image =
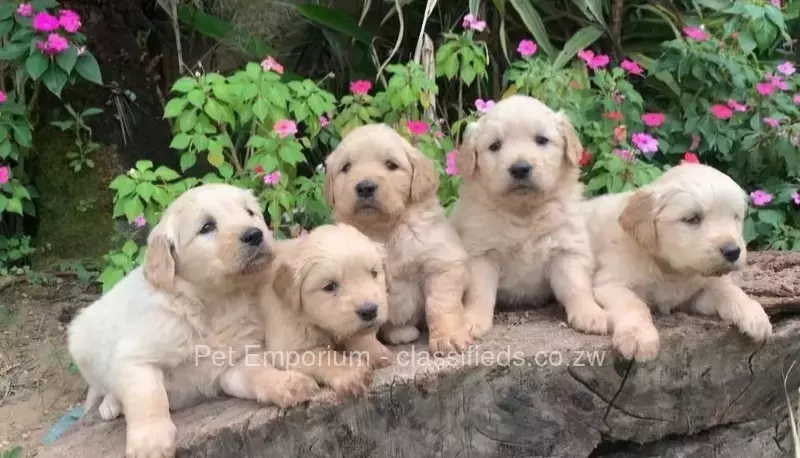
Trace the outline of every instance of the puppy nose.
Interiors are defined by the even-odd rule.
[[[241,235],[240,240],[244,243],[251,246],[257,247],[262,243],[263,239],[263,233],[260,229],[253,227],[249,228]]]
[[[376,183],[370,180],[364,180],[359,182],[355,187],[358,197],[363,198],[368,198],[373,196],[377,188],[378,187]]]
[[[524,179],[528,177],[533,167],[527,162],[520,160],[515,162],[510,166],[508,170],[511,176],[516,179]]]
[[[361,306],[357,308],[356,313],[362,320],[368,322],[373,320],[377,317],[378,305],[373,303],[366,303]]]
[[[724,244],[720,249],[722,255],[727,261],[732,263],[738,260],[741,253],[741,249],[737,245],[733,244]]]

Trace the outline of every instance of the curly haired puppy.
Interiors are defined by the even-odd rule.
[[[357,395],[363,393],[371,382],[371,366],[385,366],[391,362],[392,353],[377,340],[376,334],[380,326],[387,321],[388,303],[384,266],[385,254],[382,247],[351,226],[343,224],[319,226],[302,239],[279,242],[274,267],[273,281],[262,302],[267,324],[267,353],[275,365],[299,371],[330,387],[340,395]]]
[[[587,231],[578,211],[578,205],[582,198],[578,161],[582,147],[567,116],[553,111],[541,102],[531,97],[514,95],[498,102],[492,110],[468,126],[462,146],[456,155],[456,167],[464,180],[451,219],[469,255],[470,284],[465,299],[466,312],[475,338],[491,330],[495,301],[517,303],[543,303],[553,296],[565,307],[569,324],[579,331],[602,334],[607,332],[607,316],[593,298],[591,279],[593,264]]]
[[[461,351],[473,343],[464,319],[463,295],[467,279],[467,255],[436,197],[439,180],[433,163],[390,127],[381,123],[357,127],[348,134],[326,160],[326,178],[324,192],[336,221],[351,224],[374,240],[384,243],[388,253],[387,270],[390,297],[389,320],[381,331],[385,340],[393,344],[414,342],[419,336],[418,324],[425,320],[429,330],[429,346],[433,352]]]
[[[263,346],[264,334],[258,299],[264,272],[272,261],[272,237],[266,226],[257,201],[249,191],[226,185],[210,184],[191,189],[178,197],[149,236],[144,266],[134,270],[97,301],[80,312],[69,327],[69,350],[81,373],[90,385],[85,407],[87,413],[103,397],[99,413],[108,420],[124,412],[127,426],[126,457],[174,457],[176,429],[170,418],[170,411],[222,392],[232,396],[289,406],[309,399],[318,388],[312,379],[298,372],[280,371],[271,367],[244,364],[245,353]]]
[[[697,164],[683,164],[672,168],[651,184],[637,191],[597,197],[583,204],[596,257],[595,295],[598,301],[609,313],[613,332],[613,345],[625,358],[645,361],[654,358],[659,350],[659,335],[653,324],[648,304],[666,313],[682,305],[689,305],[699,313],[720,316],[757,341],[764,341],[771,333],[771,324],[761,305],[749,297],[732,281],[730,272],[746,264],[746,245],[741,235],[746,206],[746,194],[730,177],[710,167]]]

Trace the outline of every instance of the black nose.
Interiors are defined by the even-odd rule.
[[[359,182],[355,187],[358,197],[363,198],[368,198],[373,196],[377,188],[378,187],[376,183],[370,180],[364,180]]]
[[[737,245],[733,244],[725,244],[720,250],[724,258],[728,261],[732,263],[738,260],[741,253],[741,249]]]
[[[524,179],[528,177],[533,167],[527,162],[521,160],[515,162],[510,166],[508,170],[511,176],[516,179]]]
[[[262,243],[263,239],[263,233],[260,229],[253,227],[246,229],[239,239],[244,243],[256,247]]]
[[[377,317],[378,305],[373,303],[366,303],[356,309],[356,314],[364,321],[368,322],[373,320]]]

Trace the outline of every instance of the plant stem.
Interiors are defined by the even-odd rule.
[[[30,119],[38,101],[40,90],[41,85],[40,81],[37,81],[34,86],[34,90],[27,108],[29,117]]]

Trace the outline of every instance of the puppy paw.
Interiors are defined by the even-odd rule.
[[[658,333],[653,325],[619,324],[616,328],[612,338],[612,343],[615,349],[626,359],[634,359],[641,362],[649,361],[655,358],[659,351],[660,347],[660,338]]]
[[[474,343],[474,339],[467,327],[463,327],[454,331],[446,332],[431,332],[429,339],[429,351],[434,354],[442,354],[459,353],[464,351]]]
[[[103,420],[108,421],[112,420],[118,417],[122,411],[122,407],[116,397],[112,394],[106,394],[103,399],[103,400],[98,409]]]
[[[311,399],[320,389],[318,385],[311,377],[296,371],[287,370],[285,371],[274,371],[267,377],[263,377],[257,382],[258,386],[253,387],[256,395],[256,400],[261,403],[271,403],[283,408],[288,408],[307,401]]]
[[[465,314],[465,320],[470,331],[470,335],[475,339],[479,339],[483,337],[491,330],[493,323],[493,315],[485,316],[467,311]]]
[[[750,308],[749,313],[735,323],[738,329],[750,337],[757,342],[762,342],[768,339],[772,333],[772,326],[767,315],[759,303],[754,303],[755,306]]]
[[[169,418],[158,420],[153,420],[143,423],[133,425],[128,424],[127,428],[126,451],[126,458],[171,458],[175,456],[176,446],[176,427]]]
[[[326,378],[326,382],[340,397],[359,396],[367,392],[372,382],[372,370],[370,366],[362,361],[353,358],[346,366],[339,366],[331,367],[330,373]]]
[[[584,307],[578,312],[568,315],[568,324],[574,329],[584,333],[604,335],[608,333],[608,318],[606,312],[596,304],[594,307]]]
[[[406,326],[404,327],[387,327],[383,332],[384,337],[387,342],[393,345],[401,345],[414,342],[419,338],[420,332],[415,326]]]

